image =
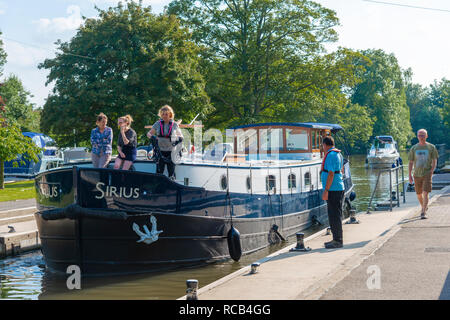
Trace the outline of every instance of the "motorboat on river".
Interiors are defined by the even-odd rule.
[[[165,174],[156,174],[156,162],[147,159],[137,160],[132,171],[93,168],[90,162],[71,163],[39,174],[35,180],[38,211],[35,215],[46,265],[51,270],[65,273],[69,265],[78,265],[84,275],[98,275],[148,272],[212,262],[231,258],[239,260],[241,254],[245,255],[279,242],[319,221],[327,221],[327,204],[321,198],[320,168],[323,156],[322,137],[337,133],[342,129],[339,125],[315,123],[261,123],[231,128],[231,143],[223,144],[223,150],[209,149],[206,157],[183,156],[176,168],[176,181],[171,180]],[[350,199],[355,197],[349,163],[346,159],[344,169],[345,194],[344,209],[350,209]]]
[[[396,164],[400,157],[400,155],[397,149],[397,144],[392,136],[376,136],[373,141],[371,148],[367,155],[366,161],[367,165],[376,168],[386,167],[390,168],[394,164]]]

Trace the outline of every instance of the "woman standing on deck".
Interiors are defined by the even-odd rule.
[[[114,169],[120,169],[123,164],[122,170],[129,170],[133,163],[136,159],[137,149],[137,136],[135,131],[130,127],[133,120],[129,114],[118,119],[118,124],[120,129],[120,133],[118,139],[118,146],[117,146],[119,154],[115,161]]]
[[[113,132],[111,128],[107,126],[108,117],[104,113],[100,113],[97,117],[97,122],[96,120],[97,127],[91,131],[91,136],[92,152],[91,156],[94,169],[95,168],[106,168],[111,160]]]
[[[173,110],[170,106],[166,105],[160,109],[158,114],[161,119],[159,120],[153,125],[151,130],[147,133],[147,137],[151,139],[156,135],[158,140],[157,141],[162,156],[158,158],[157,167],[157,173],[163,174],[166,164],[167,166],[169,178],[175,180],[175,166],[171,156],[174,149],[177,144],[182,142],[183,136],[177,122],[173,121],[175,115]],[[154,143],[153,139],[152,143]]]

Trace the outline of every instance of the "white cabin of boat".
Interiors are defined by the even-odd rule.
[[[319,123],[260,123],[240,126],[232,128],[233,132],[234,158],[236,161],[263,160],[312,160],[323,158],[323,154],[322,139],[327,136],[342,129],[339,125]],[[231,156],[226,160],[230,161]]]
[[[175,170],[178,183],[188,186],[202,187],[214,191],[227,191],[240,193],[265,194],[272,192],[278,194],[289,194],[314,191],[322,188],[320,181],[320,168],[323,155],[322,138],[343,129],[339,125],[316,123],[260,123],[231,128],[227,130],[228,139],[232,137],[232,143],[224,143],[216,145],[214,157],[205,157],[206,151],[202,159],[183,157],[180,164],[176,166]],[[349,177],[349,168],[347,164],[346,171]]]

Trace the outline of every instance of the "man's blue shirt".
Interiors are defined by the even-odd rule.
[[[342,174],[343,158],[340,152],[331,151],[328,154],[325,162],[324,169],[333,172],[340,171],[340,173],[335,173],[331,187],[330,186],[329,191],[341,191],[345,190]],[[323,188],[325,189],[328,175],[328,172],[321,172],[321,179]]]

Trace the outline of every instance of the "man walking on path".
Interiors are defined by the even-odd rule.
[[[342,215],[342,210],[344,195],[344,184],[342,176],[343,160],[340,150],[334,148],[334,139],[328,136],[323,139],[323,147],[325,155],[322,163],[321,174],[321,179],[324,191],[322,197],[323,200],[327,201],[328,213],[329,222],[333,237],[333,240],[325,243],[325,248],[331,249],[336,248],[340,248],[343,246]]]
[[[432,176],[437,164],[438,154],[436,147],[425,141],[428,137],[426,129],[420,129],[417,133],[419,143],[413,146],[410,150],[408,155],[409,163],[409,181],[411,184],[414,182],[416,194],[421,205],[421,219],[427,219],[426,213],[428,209],[429,194],[432,190]],[[412,173],[414,167],[414,175]]]

